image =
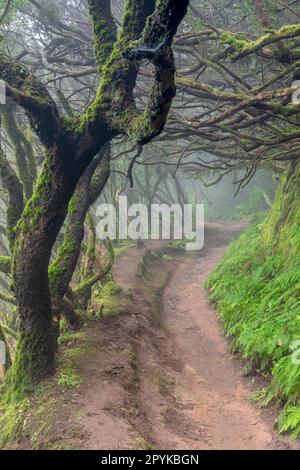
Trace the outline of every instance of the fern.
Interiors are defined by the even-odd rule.
[[[274,239],[272,246],[262,242],[264,225],[252,227],[236,241],[231,246],[222,262],[210,276],[206,286],[211,289],[211,299],[216,302],[218,312],[226,333],[234,338],[233,348],[258,369],[268,373],[271,378],[270,385],[255,396],[264,407],[274,400],[278,400],[285,405],[278,419],[279,432],[291,431],[293,436],[300,436],[300,365],[293,362],[291,346],[295,340],[300,340],[300,245],[299,214],[297,209],[293,214],[293,218],[284,225],[284,237],[279,240]]]

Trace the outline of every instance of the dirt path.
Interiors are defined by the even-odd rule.
[[[214,246],[200,257],[174,256],[173,260],[164,261],[162,254],[149,261],[148,271],[142,276],[137,276],[146,249],[134,248],[120,257],[115,268],[115,280],[125,288],[131,290],[131,300],[123,315],[102,321],[96,330],[92,328],[89,334],[94,335],[95,348],[92,361],[86,365],[87,382],[84,394],[80,395],[80,419],[87,438],[81,445],[86,449],[183,449],[187,450],[226,449],[286,449],[292,446],[288,438],[280,438],[272,428],[272,418],[251,401],[252,390],[250,380],[243,377],[241,363],[228,352],[228,344],[221,329],[214,309],[208,302],[204,282],[212,268],[218,264],[226,248],[214,239]],[[164,292],[162,286],[170,280]]]
[[[279,441],[266,422],[262,419],[261,411],[251,403],[250,392],[241,377],[241,369],[228,352],[228,344],[224,337],[213,309],[207,302],[207,293],[203,285],[207,275],[220,260],[224,253],[224,247],[214,248],[212,253],[204,258],[184,263],[175,273],[165,294],[165,322],[176,345],[176,354],[183,363],[182,369],[173,376],[177,401],[183,404],[185,417],[198,424],[201,431],[201,437],[196,441],[186,440],[182,442],[187,448],[200,449],[234,449],[238,450],[251,449],[263,449],[286,448],[285,444]]]

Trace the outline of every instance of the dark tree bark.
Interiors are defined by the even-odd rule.
[[[53,373],[55,365],[56,338],[52,312],[51,297],[48,274],[48,268],[53,246],[66,217],[69,202],[75,190],[80,177],[80,172],[72,167],[72,151],[66,143],[57,153],[48,154],[41,174],[38,180],[33,196],[28,203],[15,229],[16,235],[14,250],[13,270],[14,290],[18,303],[20,318],[20,338],[16,353],[16,359],[11,375],[14,382],[25,387],[29,384],[37,383],[39,379]]]
[[[115,258],[113,246],[109,240],[106,242],[109,258],[105,266],[103,266],[99,269],[97,273],[94,274],[94,270],[87,271],[85,277],[75,290],[75,293],[83,304],[87,304],[90,299],[93,286],[97,283],[103,280],[110,272],[113,266]],[[96,239],[94,236],[94,242]]]
[[[94,272],[94,268],[96,255],[96,232],[93,219],[90,216],[87,221],[88,230],[87,237],[87,243],[86,252],[84,257],[84,261],[82,264],[81,274],[82,278],[86,280],[86,279],[91,278]],[[90,301],[92,290],[92,286],[88,285],[83,291],[80,296],[80,302],[83,308],[87,310],[89,299]]]
[[[143,144],[147,143],[163,130],[175,93],[175,68],[171,46],[175,33],[187,10],[189,0],[160,0],[154,12],[154,1],[127,0],[119,37],[115,42],[111,42],[112,34],[107,42],[102,34],[101,22],[113,22],[112,15],[107,15],[109,0],[89,0],[90,13],[93,23],[96,59],[101,70],[100,83],[95,99],[81,117],[68,119],[60,115],[57,106],[44,85],[40,82],[22,66],[15,63],[4,55],[0,53],[0,78],[6,81],[8,97],[24,108],[33,128],[47,152],[42,172],[15,230],[16,239],[14,244],[13,271],[14,292],[18,303],[20,319],[20,338],[17,349],[15,362],[9,374],[9,382],[16,387],[28,387],[38,382],[53,372],[55,367],[55,330],[53,321],[48,269],[53,246],[65,220],[70,202],[79,181],[97,153],[115,136],[121,134],[126,135]],[[133,93],[141,61],[145,57],[152,61],[155,71],[147,105],[142,113],[135,105]],[[153,12],[150,20],[146,22],[147,16]],[[116,27],[111,23],[112,32]]]
[[[84,231],[85,221],[88,210],[101,194],[110,176],[110,147],[108,143],[97,156],[93,160],[80,179],[75,192],[68,206],[68,219],[63,240],[60,246],[55,260],[51,265],[49,270],[50,288],[52,298],[54,318],[58,324],[61,314],[65,314],[66,319],[73,330],[75,324],[80,325],[80,318],[76,318],[75,310],[71,315],[71,302],[64,298],[67,291],[77,264],[80,255],[82,242],[84,238]],[[59,330],[57,325],[57,331]]]

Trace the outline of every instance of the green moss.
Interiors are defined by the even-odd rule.
[[[12,397],[9,392],[3,393],[4,390],[2,389],[2,394],[0,402],[0,449],[7,443],[12,441],[17,436],[21,429],[22,421],[22,415],[25,411],[28,405],[28,400],[22,398],[16,400],[13,394]]]
[[[171,240],[173,241],[169,242],[168,247],[172,249],[179,250],[184,250],[186,249],[186,245],[187,241],[185,240]]]
[[[0,271],[6,273],[10,273],[11,269],[11,257],[5,256],[0,256]]]
[[[18,446],[19,441],[31,449],[67,449],[76,448],[76,443],[83,438],[81,427],[73,417],[72,399],[74,392],[73,388],[78,388],[83,382],[83,376],[87,359],[93,352],[93,342],[85,331],[63,335],[60,339],[59,367],[56,376],[31,389],[31,393],[22,394],[7,386],[1,390],[0,409],[0,448]]]
[[[96,254],[96,231],[94,221],[90,214],[87,219],[88,227],[89,225],[90,233],[88,238],[88,242],[85,253],[87,258],[90,265],[90,266],[94,266]],[[93,274],[92,271],[91,274]]]
[[[88,354],[90,353],[89,348],[89,342],[85,332],[72,333],[64,333],[59,339],[59,344],[63,346],[59,361],[57,376],[57,382],[60,387],[65,388],[76,388],[83,384],[83,378],[80,369]]]
[[[83,380],[81,376],[81,375],[75,372],[72,366],[65,365],[58,375],[58,385],[63,388],[75,388],[83,384]]]
[[[115,245],[114,246],[114,251],[115,257],[117,257],[121,255],[127,251],[132,247],[136,245],[133,242],[129,241],[127,242],[121,244]]]
[[[3,124],[13,147],[15,160],[16,162],[18,175],[23,187],[26,198],[30,198],[36,176],[36,166],[34,160],[33,150],[30,142],[27,138],[25,132],[21,132],[15,118],[16,106],[12,101],[8,101],[5,107],[1,107],[1,115]]]
[[[242,50],[243,48],[247,47],[248,43],[245,39],[244,35],[237,34],[232,32],[222,31],[220,35],[222,42],[231,46],[232,46],[238,50]]]
[[[118,100],[119,92],[118,88],[121,82],[120,71],[120,64],[122,64],[122,74],[124,75],[126,71],[126,67],[124,67],[123,50],[125,45],[119,40],[115,45],[111,55],[102,68],[101,77],[101,81],[96,93],[95,99],[82,116],[78,127],[77,128],[77,132],[81,133],[85,130],[87,126],[100,125],[102,124],[102,112],[105,111],[113,110],[115,100]],[[124,111],[119,111],[120,115],[118,115],[118,119],[122,119]]]
[[[298,256],[300,243],[300,233],[299,229],[300,223],[299,193],[300,167],[298,166],[295,171],[291,168],[284,174],[276,196],[275,202],[262,231],[262,240],[265,245],[273,245],[274,249],[279,252],[284,252],[288,263],[290,259],[293,262],[294,256]]]
[[[126,0],[123,17],[122,25],[120,33],[120,39],[126,40],[128,42],[133,41],[139,39],[143,31],[147,17],[153,13],[155,5],[155,0],[140,0],[138,3],[134,0]]]
[[[54,373],[55,365],[53,350],[54,350],[54,338],[49,333],[52,326],[52,320],[50,316],[47,318],[43,317],[43,325],[38,324],[34,332],[23,329],[19,331],[17,346],[15,352],[15,358],[13,364],[9,369],[6,375],[5,382],[5,394],[13,401],[18,401],[29,395],[34,389],[37,384],[41,381],[41,377],[45,379]],[[35,353],[39,350],[39,354]]]
[[[223,31],[220,34],[222,41],[227,44],[234,47],[237,52],[236,56],[238,57],[240,53],[247,55],[260,49],[266,45],[279,41],[282,39],[287,39],[292,38],[300,34],[300,23],[297,24],[285,25],[280,28],[281,29],[268,31],[266,34],[260,37],[256,40],[251,42],[244,39],[244,36],[239,34]]]
[[[93,19],[96,44],[95,49],[97,61],[101,66],[100,70],[101,76],[100,84],[97,89],[96,96],[93,102],[82,116],[79,123],[76,127],[76,131],[81,135],[88,127],[91,132],[99,133],[99,129],[103,125],[102,114],[104,111],[106,115],[106,122],[109,115],[114,129],[128,127],[129,131],[129,135],[135,135],[135,128],[137,124],[146,129],[149,125],[148,120],[148,113],[145,113],[145,120],[135,120],[136,110],[133,102],[128,104],[126,109],[120,105],[122,104],[125,94],[128,100],[128,80],[135,80],[135,65],[124,57],[124,51],[128,49],[140,36],[143,30],[146,17],[153,11],[154,4],[153,0],[143,0],[138,4],[132,0],[127,0],[125,4],[125,9],[122,23],[118,37],[116,41],[112,42],[113,35],[109,34],[107,29],[115,30],[111,25],[111,19],[109,13],[105,11],[101,11],[101,5],[98,10],[90,1],[90,9]]]
[[[121,286],[114,282],[115,281],[110,280],[102,288],[98,288],[93,292],[92,305],[93,315],[97,318],[103,317],[114,316],[120,314],[124,309],[127,303],[129,298],[129,294],[124,291]]]
[[[67,392],[60,393],[54,382],[47,382],[36,388],[33,394],[25,399],[19,400],[6,400],[2,399],[0,403],[0,449],[5,448],[14,448],[19,445],[19,442],[33,450],[44,449],[42,450],[71,449],[75,447],[73,443],[80,431],[76,424],[69,421],[70,413],[70,397],[67,396]],[[65,437],[62,441],[62,433]]]
[[[66,331],[59,337],[58,341],[59,345],[64,345],[62,344],[68,343],[79,340],[83,340],[85,337],[85,333],[83,332],[72,332]]]
[[[73,215],[77,210],[78,196],[75,192],[71,199],[68,206],[68,215]]]
[[[89,12],[93,22],[94,46],[96,60],[97,64],[101,67],[112,52],[113,47],[116,40],[116,27],[115,22],[110,10],[110,3],[104,2],[96,2],[88,0]]]
[[[67,229],[64,238],[63,243],[60,245],[55,261],[50,265],[49,270],[49,275],[50,289],[52,293],[56,293],[55,292],[63,274],[65,273],[68,268],[68,266],[66,262],[69,258],[73,252],[76,247],[76,241],[68,231]]]
[[[31,230],[35,230],[38,226],[39,220],[43,213],[42,202],[42,198],[48,197],[47,196],[51,190],[52,175],[52,171],[50,166],[50,162],[46,160],[44,164],[40,175],[34,188],[32,196],[27,203],[22,215],[15,229],[16,233],[21,232],[27,233]]]

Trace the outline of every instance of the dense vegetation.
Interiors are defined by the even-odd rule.
[[[300,167],[296,169],[290,168],[283,176],[274,205],[267,218],[258,225],[253,226],[236,242],[232,246],[220,266],[210,277],[208,285],[212,290],[211,298],[216,301],[222,322],[228,335],[232,336],[234,349],[240,352],[250,365],[250,369],[270,373],[272,378],[270,384],[259,397],[263,404],[267,404],[272,400],[278,400],[285,405],[278,422],[280,431],[292,430],[294,436],[300,435],[300,366],[297,353],[299,349],[300,307],[299,289],[300,285],[300,226],[299,195]]]
[[[261,371],[271,378],[271,383],[259,398],[264,404],[278,399],[284,406],[279,422],[279,430],[300,434],[300,366],[292,361],[294,343],[300,339],[299,310],[300,267],[299,196],[299,145],[300,15],[299,2],[291,0],[156,0],[0,0],[0,78],[6,86],[6,104],[0,106],[0,340],[5,343],[7,361],[3,369],[3,392],[1,396],[5,420],[10,423],[27,400],[27,393],[56,373],[63,355],[60,349],[65,339],[79,330],[88,318],[118,313],[125,295],[110,275],[117,255],[131,245],[120,240],[105,243],[97,238],[97,208],[100,203],[112,203],[117,210],[120,195],[126,195],[130,203],[165,204],[205,203],[208,221],[251,219],[254,224],[230,249],[220,267],[212,274],[208,283],[227,333],[233,337],[234,348],[248,361],[247,369]],[[59,385],[76,383],[69,360],[67,369],[55,375]]]

